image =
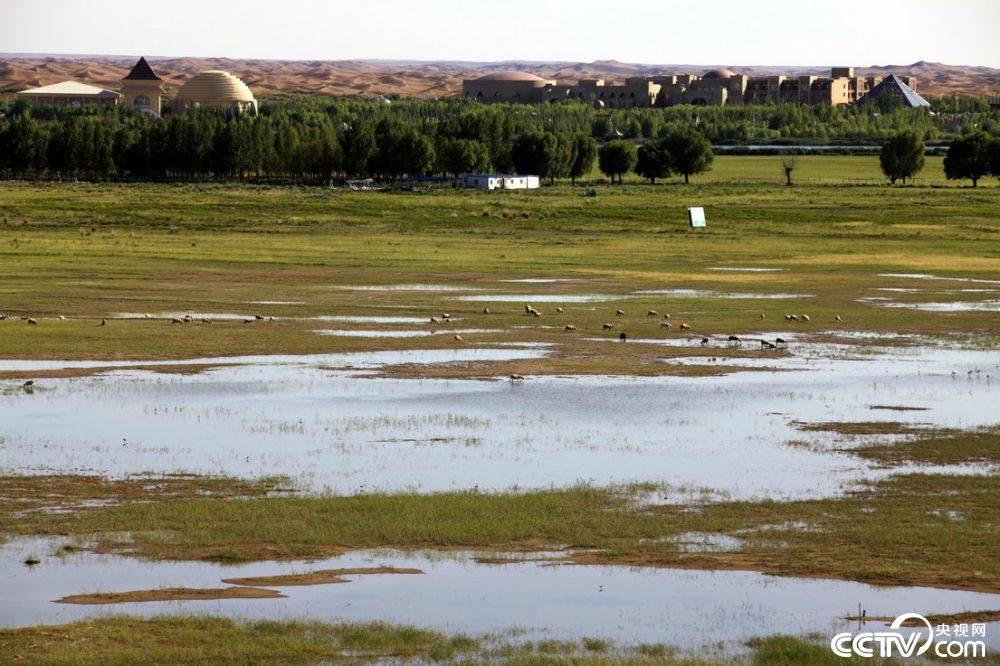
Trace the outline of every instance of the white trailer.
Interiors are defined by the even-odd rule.
[[[460,174],[460,187],[492,190],[499,189],[537,189],[539,185],[539,177],[535,175],[486,174]]]

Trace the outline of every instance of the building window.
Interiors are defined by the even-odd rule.
[[[138,106],[151,106],[150,98],[146,95],[136,95],[133,99],[133,105]]]

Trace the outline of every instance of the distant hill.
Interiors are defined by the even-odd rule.
[[[444,61],[438,62],[383,60],[293,61],[250,59],[148,57],[149,62],[170,88],[176,89],[195,73],[208,69],[224,69],[243,79],[258,96],[269,96],[299,93],[323,95],[358,95],[397,94],[432,98],[460,93],[463,79],[503,70],[518,70],[569,83],[584,78],[600,78],[613,82],[632,76],[684,73],[700,74],[709,69],[725,67],[752,75],[783,74],[829,74],[829,66],[744,66],[720,63],[704,65],[684,64],[662,65],[636,64],[607,60],[588,63],[515,61],[497,62]],[[107,88],[116,88],[138,57],[105,56],[13,55],[0,54],[0,89],[19,89],[44,85],[66,80],[75,80]],[[908,65],[856,67],[858,75],[912,74],[917,77],[917,89],[923,95],[1000,95],[1000,69],[971,66],[957,66],[921,61]]]

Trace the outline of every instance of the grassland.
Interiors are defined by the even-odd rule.
[[[101,497],[106,504],[64,513],[33,511],[0,516],[0,533],[7,535],[76,535],[98,552],[120,552],[139,557],[233,562],[324,557],[358,549],[381,548],[504,551],[564,550],[563,560],[571,562],[718,569],[747,569],[782,575],[827,577],[881,584],[918,585],[1000,592],[1000,568],[991,529],[1000,514],[1000,479],[995,476],[908,474],[869,484],[841,498],[784,502],[736,502],[651,506],[635,499],[657,487],[598,488],[582,487],[521,493],[490,494],[471,492],[341,496],[301,496],[252,499],[197,498],[125,503],[112,493]],[[689,534],[735,537],[739,546],[718,552],[691,552],[683,546]],[[39,483],[36,492],[44,495],[46,486]]]
[[[0,649],[11,663],[25,664],[110,665],[144,663],[275,664],[356,663],[400,663],[492,664],[510,666],[623,666],[653,664],[668,666],[711,666],[717,664],[753,664],[758,666],[827,665],[866,663],[881,665],[889,662],[878,659],[845,659],[835,656],[818,637],[774,636],[749,640],[748,654],[738,658],[690,658],[663,644],[620,645],[602,639],[509,641],[502,636],[472,637],[384,624],[331,624],[311,622],[275,621],[244,623],[213,617],[156,617],[152,618],[110,617],[55,626],[0,631]]]
[[[6,315],[36,317],[39,327],[14,319],[0,322],[0,354],[7,358],[176,359],[282,352],[303,353],[456,346],[450,335],[404,339],[319,336],[316,315],[431,315],[449,312],[466,327],[501,328],[503,332],[464,336],[469,343],[509,340],[569,341],[559,328],[569,322],[583,334],[605,335],[601,326],[619,307],[627,312],[614,331],[656,338],[674,335],[644,317],[649,308],[683,318],[699,336],[754,329],[762,332],[787,330],[784,313],[807,312],[818,326],[859,330],[996,336],[996,312],[978,311],[935,313],[856,302],[876,294],[874,287],[911,287],[914,280],[877,276],[881,273],[923,273],[962,278],[1000,280],[1000,188],[851,186],[848,174],[877,168],[875,157],[806,157],[801,170],[835,174],[827,183],[782,186],[774,157],[719,157],[714,171],[694,184],[602,186],[595,198],[564,185],[529,193],[438,192],[422,193],[351,193],[318,189],[172,185],[0,185],[0,259],[5,271],[0,297]],[[356,292],[337,287],[402,283],[446,284],[510,294],[605,294],[612,297],[595,308],[565,303],[563,317],[538,304],[546,316],[528,323],[521,304],[460,302],[452,292]],[[576,341],[553,358],[560,372],[613,372],[615,366],[648,366],[627,352],[619,359],[607,357],[607,347]],[[170,326],[169,320],[117,319],[119,313],[191,312],[273,315],[274,322],[213,321],[213,325]],[[661,287],[793,295],[787,298],[762,301],[631,293]],[[706,206],[710,228],[694,233],[684,225],[688,205]],[[744,266],[782,269],[767,273],[710,272],[707,268]],[[528,285],[499,282],[526,277],[570,279],[574,282]],[[908,302],[976,297],[928,293],[899,297]],[[962,284],[938,282],[942,290]]]
[[[780,358],[786,350],[668,348],[587,340],[627,333],[634,338],[677,337],[683,321],[696,337],[738,333],[823,332],[821,340],[849,330],[950,337],[951,343],[996,348],[1000,335],[996,311],[931,312],[866,303],[881,288],[924,287],[921,293],[892,292],[893,299],[909,303],[995,298],[958,289],[992,284],[881,277],[882,273],[926,273],[963,280],[1000,281],[1000,189],[993,181],[975,190],[942,181],[934,158],[916,187],[875,186],[877,157],[801,157],[794,187],[785,187],[778,157],[718,157],[714,171],[691,184],[600,186],[596,198],[565,184],[529,193],[353,193],[300,188],[200,185],[0,184],[0,312],[0,359],[199,360],[233,355],[449,348],[467,344],[520,341],[554,343],[546,360],[385,368],[384,373],[405,376],[492,377],[507,373],[712,374],[716,367],[665,365],[670,355]],[[374,547],[525,552],[562,549],[565,562],[756,570],[776,574],[1000,592],[1000,567],[993,534],[1000,517],[1000,488],[994,475],[906,474],[859,486],[840,498],[783,502],[722,502],[649,505],[641,499],[665,490],[654,486],[582,487],[517,493],[364,494],[350,497],[294,494],[287,481],[186,478],[112,480],[73,476],[0,478],[0,536],[69,535],[82,547],[155,559],[197,559],[234,562],[321,556]],[[119,619],[0,632],[0,651],[40,663],[130,663],[138,659],[232,663],[411,658],[539,664],[683,663],[663,648],[549,651],[538,646],[498,648],[476,639],[377,625],[240,624],[218,619]],[[996,431],[922,433],[895,443],[852,446],[843,450],[882,466],[916,463],[998,465]],[[315,328],[398,329],[403,325],[316,321],[317,316],[410,316],[424,318],[450,311],[457,327],[499,329],[496,333],[448,334],[414,338],[317,336]],[[535,303],[543,317],[525,317],[522,302],[458,301],[459,292],[356,290],[349,287],[397,284],[447,285],[507,295],[607,294],[605,301]],[[798,639],[771,636],[752,645],[750,659],[760,664],[833,663],[828,648]],[[265,320],[172,324],[163,312],[262,314]],[[689,534],[733,537],[735,548],[700,552],[681,546]],[[705,205],[710,227],[697,233],[686,228],[686,206]],[[888,425],[822,424],[847,435],[883,433]],[[0,390],[22,390],[15,381],[44,375],[4,370]],[[656,288],[705,290],[702,295],[635,294]],[[724,299],[721,292],[787,295],[776,299]],[[789,323],[783,314],[808,312],[813,323]],[[505,281],[527,278],[560,279],[566,282],[524,284]],[[712,271],[719,268],[775,268],[775,272]],[[671,313],[674,330],[659,327],[662,313]],[[151,313],[152,319],[125,319],[119,313]],[[204,362],[172,369],[197,372]]]

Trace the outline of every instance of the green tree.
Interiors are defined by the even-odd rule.
[[[440,143],[437,151],[438,171],[457,177],[459,174],[483,170],[487,168],[489,157],[487,147],[477,140],[458,138],[443,138]]]
[[[947,179],[971,179],[975,188],[979,179],[990,173],[992,169],[991,158],[992,146],[995,140],[984,132],[976,132],[954,139],[951,144],[944,160],[944,169]]]
[[[37,154],[40,129],[29,113],[25,112],[16,116],[8,127],[4,137],[3,146],[3,157],[8,166],[12,171],[15,177],[35,166],[39,158]]]
[[[395,146],[395,154],[391,156],[390,162],[393,164],[392,173],[414,176],[423,176],[431,171],[435,162],[434,146],[430,139],[414,128],[409,128],[399,138]]]
[[[510,152],[510,156],[517,173],[537,175],[541,178],[549,177],[550,164],[555,148],[555,137],[551,133],[535,132],[525,132],[514,139]]]
[[[369,163],[375,151],[375,140],[374,133],[370,125],[358,122],[339,133],[339,141],[342,154],[342,161],[343,169],[348,175],[357,177],[368,173]]]
[[[599,149],[598,162],[601,172],[610,177],[613,184],[616,176],[621,184],[623,174],[632,171],[637,161],[637,151],[635,146],[631,141],[616,140],[607,143]]]
[[[880,164],[883,172],[890,180],[892,185],[900,178],[905,185],[906,178],[912,177],[924,167],[925,159],[925,145],[921,138],[915,131],[904,131],[897,134],[883,144],[880,155]]]
[[[656,178],[667,178],[671,173],[671,159],[664,139],[649,139],[638,148],[635,172],[642,177],[647,179],[654,185]]]
[[[690,129],[676,129],[667,134],[664,145],[670,157],[671,168],[675,172],[684,176],[685,185],[689,182],[689,175],[703,173],[709,169],[714,159],[714,155],[711,145],[704,135],[697,131]]]
[[[570,169],[571,184],[574,185],[577,178],[585,176],[590,173],[597,158],[598,148],[597,142],[593,138],[587,134],[582,132],[577,132],[572,135],[574,144],[573,157],[573,162]]]

